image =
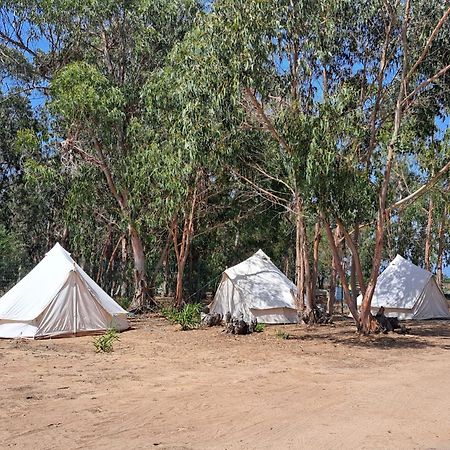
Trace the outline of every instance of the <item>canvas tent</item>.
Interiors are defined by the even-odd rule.
[[[401,319],[414,319],[419,320],[437,318],[450,318],[449,312],[446,300],[443,294],[437,284],[433,274],[413,264],[399,255],[398,254],[385,270],[379,276],[372,301],[372,313],[375,314],[381,306],[385,306],[385,314],[388,316],[395,316]],[[362,296],[358,297],[358,303],[361,304]]]
[[[296,286],[277,268],[263,251],[259,250],[254,255],[237,265],[225,270],[215,296],[210,305],[210,314],[221,314],[224,318],[229,311],[233,317],[242,318],[248,322],[255,318],[261,323],[296,323],[298,319],[297,311],[295,306]]]
[[[129,328],[126,316],[127,312],[122,308],[107,294],[74,262],[69,253],[57,243],[46,255],[38,265],[0,299],[0,338],[40,338],[64,335],[73,335],[97,332],[113,327],[120,331]]]

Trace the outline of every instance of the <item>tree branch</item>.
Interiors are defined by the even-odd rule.
[[[246,87],[244,90],[246,96],[252,104],[255,110],[260,122],[272,135],[275,140],[291,154],[293,153],[292,149],[283,137],[277,131],[265,112],[261,104],[257,99],[254,93],[250,88]]]
[[[441,76],[445,74],[446,72],[450,70],[450,64],[440,70],[434,75],[421,83],[409,94],[404,98],[402,102],[402,106],[411,98],[413,97],[431,83],[435,81]]]
[[[433,41],[440,30],[446,21],[450,14],[450,6],[444,13],[440,20],[438,22],[436,26],[428,39],[426,44],[421,54],[418,59],[414,64],[407,74],[406,77],[407,80],[412,76],[417,68],[424,60],[428,53]]]
[[[450,170],[450,161],[442,168],[432,177],[423,185],[415,191],[406,197],[396,202],[385,210],[387,214],[393,210],[397,211],[407,206],[412,202],[423,195],[427,192],[432,189],[442,176]]]

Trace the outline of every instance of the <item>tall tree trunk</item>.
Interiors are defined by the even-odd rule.
[[[143,245],[135,225],[131,221],[128,225],[128,230],[133,254],[134,268],[134,281],[135,293],[130,306],[130,310],[138,310],[148,306],[148,286],[146,268],[146,260]]]
[[[437,268],[437,272],[436,279],[438,284],[440,288],[442,288],[443,282],[443,257],[444,249],[445,229],[447,218],[448,207],[447,203],[444,207],[439,227],[438,247]]]
[[[327,307],[327,312],[331,317],[334,313],[334,308],[336,300],[337,273],[336,261],[332,253],[331,262],[330,280]],[[334,241],[336,246],[339,245],[339,227],[336,227],[334,234]]]
[[[312,277],[309,259],[309,248],[303,211],[303,205],[299,202],[298,217],[300,229],[300,235],[302,246],[301,250],[302,254],[304,275],[304,280],[305,294],[304,301],[305,307],[302,313],[302,318],[305,323],[315,323],[314,306],[314,294],[312,290]]]
[[[429,271],[431,270],[431,244],[432,236],[433,216],[433,212],[434,208],[432,195],[431,194],[429,199],[428,216],[425,243],[425,252],[424,259],[425,269]]]
[[[357,264],[355,254],[354,256],[352,251],[351,275],[351,281],[352,297],[355,304],[357,304],[357,298],[359,293],[357,283],[357,274],[356,276],[357,268]],[[353,237],[352,236],[353,244],[358,252],[359,236],[359,224],[356,222],[355,227]],[[361,270],[361,267],[358,268]]]
[[[120,288],[120,293],[121,297],[125,297],[127,294],[128,286],[126,274],[126,268],[128,257],[127,244],[127,240],[125,234],[122,238],[121,243],[121,258],[122,278],[122,282]]]
[[[285,254],[283,258],[283,271],[287,278],[288,277],[289,279],[290,272],[289,255],[290,254]]]
[[[198,171],[195,180],[194,187],[189,197],[190,207],[189,211],[185,214],[183,229],[180,244],[178,241],[178,222],[176,218],[173,222],[172,235],[174,243],[174,247],[177,263],[176,289],[174,302],[175,306],[180,307],[183,302],[183,278],[187,260],[189,254],[191,241],[194,234],[194,226],[195,212],[199,201],[198,194],[199,185],[201,181],[201,171]]]
[[[163,266],[164,262],[167,258],[168,253],[169,251],[171,240],[171,234],[169,233],[166,239],[166,241],[163,249],[161,252],[160,257],[154,269],[149,283],[149,291],[153,297],[155,290],[156,292],[156,287],[155,285],[157,276],[159,272]]]
[[[334,237],[329,224],[325,219],[324,215],[322,213],[322,222],[326,233],[330,248],[332,252],[336,267],[338,273],[340,278],[344,293],[344,298],[354,319],[357,324],[359,323],[359,317],[356,305],[353,301],[349,287],[344,270],[341,263],[341,256],[339,252],[338,247],[335,242],[335,235]]]
[[[296,234],[296,257],[295,261],[296,277],[297,292],[296,305],[299,316],[302,314],[305,306],[304,301],[304,275],[303,252],[302,223],[300,215],[300,208],[301,210],[300,199],[297,193],[295,200],[295,212]]]
[[[311,290],[314,302],[315,300],[316,289],[318,276],[319,252],[321,237],[321,225],[319,219],[315,225],[314,241],[313,248],[313,263],[311,277]]]

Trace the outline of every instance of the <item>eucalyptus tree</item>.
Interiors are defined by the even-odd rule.
[[[358,64],[349,67],[349,74],[339,78],[330,91],[339,97],[350,84],[353,88],[349,98],[352,111],[356,111],[361,118],[359,132],[340,134],[346,129],[341,126],[333,133],[321,133],[324,138],[318,140],[319,158],[313,161],[318,173],[326,174],[322,169],[327,167],[327,159],[333,161],[332,177],[324,176],[319,184],[322,194],[318,196],[320,207],[338,222],[355,258],[360,287],[364,295],[358,325],[363,332],[370,332],[372,320],[370,306],[383,255],[387,213],[395,213],[424,194],[450,167],[448,161],[433,174],[430,167],[420,167],[430,175],[426,183],[404,199],[399,199],[392,189],[392,172],[400,155],[408,154],[417,161],[422,149],[417,143],[427,141],[435,132],[434,120],[445,108],[445,91],[439,81],[450,68],[442,57],[442,49],[436,38],[448,35],[449,31],[448,19],[450,8],[441,4],[433,4],[432,13],[425,18],[424,12],[430,5],[417,2],[413,7],[407,2],[381,2],[355,25],[355,32],[349,35],[348,48],[353,57],[347,61]],[[352,212],[355,194],[364,192],[365,183],[368,196],[377,194],[375,241],[370,277],[365,285],[361,268],[358,248],[354,245],[348,227],[358,225],[345,219],[345,215]],[[355,190],[344,184],[342,190],[333,187],[342,174],[345,178],[354,179],[351,183]],[[335,259],[339,256],[330,231],[326,226],[330,244],[333,248]],[[354,212],[359,216],[365,202],[361,202]],[[352,192],[351,199],[340,197],[348,192]],[[348,156],[343,160],[340,156],[344,148]],[[334,204],[334,212],[330,208],[330,202]],[[344,279],[342,267],[338,267]]]
[[[93,0],[81,3],[68,0],[54,2],[41,1],[27,2],[4,2],[2,10],[2,27],[0,37],[11,58],[20,57],[32,79],[42,78],[45,90],[50,96],[50,107],[53,119],[53,134],[61,140],[59,150],[65,160],[79,167],[73,174],[83,176],[84,167],[93,167],[103,178],[91,177],[109,197],[112,214],[126,231],[132,247],[135,279],[135,296],[132,307],[142,306],[147,300],[147,264],[142,229],[147,214],[154,214],[153,208],[136,208],[146,203],[144,199],[153,186],[140,179],[139,153],[151,151],[151,141],[146,143],[138,142],[142,126],[152,130],[153,124],[146,121],[141,95],[143,87],[152,73],[164,65],[168,53],[189,28],[200,7],[195,0],[108,2]]]
[[[450,9],[440,2],[399,2],[379,1],[370,3],[341,1],[301,2],[279,1],[245,2],[222,0],[214,3],[211,11],[190,38],[197,38],[197,43],[186,56],[192,67],[192,82],[210,86],[212,106],[228,111],[234,106],[231,123],[237,131],[228,133],[226,138],[247,153],[240,157],[248,171],[235,173],[261,194],[291,211],[297,222],[297,281],[300,285],[302,263],[306,275],[310,268],[305,257],[309,252],[303,236],[306,209],[322,218],[344,287],[347,301],[359,328],[366,333],[371,329],[370,305],[382,261],[387,211],[396,211],[423,194],[428,187],[420,188],[408,198],[400,199],[393,194],[391,173],[399,154],[410,148],[409,152],[414,158],[421,149],[414,143],[433,131],[435,117],[445,111],[448,94],[442,81],[450,67],[446,65],[444,44],[449,33],[448,17]],[[364,298],[360,316],[356,310],[331,230],[331,221],[339,226],[355,260],[356,273]],[[369,280],[364,279],[358,247],[352,238],[351,228],[359,227],[362,222],[372,224],[376,223],[373,235],[375,242]],[[424,183],[431,186],[450,167],[446,164]],[[310,287],[307,298],[313,299]]]

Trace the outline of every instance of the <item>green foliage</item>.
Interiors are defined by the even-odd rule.
[[[283,331],[279,330],[277,330],[276,335],[276,337],[280,339],[287,340],[290,338],[290,335],[287,333]]]
[[[172,307],[163,308],[161,311],[164,317],[172,323],[180,324],[182,330],[184,331],[194,329],[199,327],[201,323],[201,319],[200,314],[202,310],[203,305],[199,303],[189,303],[185,305],[179,310],[171,306]]]
[[[0,223],[0,296],[17,281],[19,277],[23,277],[25,275],[28,268],[26,251],[20,238],[17,234],[7,231],[3,224]]]
[[[259,333],[264,331],[266,327],[267,326],[263,323],[259,323],[259,321],[256,325],[255,329],[254,331]]]
[[[114,351],[114,343],[120,340],[117,331],[112,328],[107,330],[104,334],[93,339],[93,344],[96,352],[98,353],[102,352],[105,353],[109,353]]]
[[[186,294],[214,288],[222,269],[242,260],[261,247],[293,278],[295,271],[295,220],[292,201],[297,194],[302,199],[309,243],[320,209],[333,227],[338,218],[351,230],[355,223],[374,223],[378,206],[377,196],[385,174],[386,150],[391,134],[402,52],[400,35],[405,2],[386,5],[380,0],[301,1],[281,0],[218,0],[208,3],[192,0],[138,0],[131,2],[62,0],[37,2],[4,0],[0,9],[7,25],[0,35],[0,70],[7,81],[0,95],[0,215],[3,266],[9,267],[8,286],[28,264],[37,262],[56,240],[64,240],[70,251],[109,293],[126,301],[132,295],[133,257],[128,227],[135,224],[145,251],[148,276],[171,288],[177,265],[169,230],[175,222],[181,235],[194,186],[203,194],[197,206],[184,283]],[[414,191],[449,159],[448,137],[437,128],[446,128],[450,95],[443,77],[408,101],[398,139],[388,198],[390,204]],[[384,258],[389,259],[398,252],[421,264],[429,195],[399,213],[393,212],[387,234]],[[408,54],[412,62],[419,56],[444,8],[442,0],[416,0],[409,16]],[[427,56],[407,83],[410,91],[448,63],[449,21],[438,32]],[[435,243],[448,199],[448,179],[441,179],[433,193],[436,213],[432,232]],[[393,18],[379,111],[374,111],[377,82],[386,29]],[[362,230],[360,254],[365,275],[370,274],[374,244],[373,227]],[[197,314],[165,311],[170,320],[190,326]],[[323,242],[320,249],[319,272],[329,274],[331,255]],[[27,95],[34,96],[44,91],[47,102],[33,108]],[[369,152],[372,113],[376,113],[375,142]],[[444,232],[444,260],[450,259],[449,231]],[[160,261],[169,237],[169,251],[162,271]],[[262,120],[254,100],[264,109],[269,125]],[[193,186],[199,171],[202,175],[202,185]],[[433,246],[432,261],[436,262],[437,245]],[[109,170],[115,189],[105,175]],[[59,145],[66,139],[74,145]]]

